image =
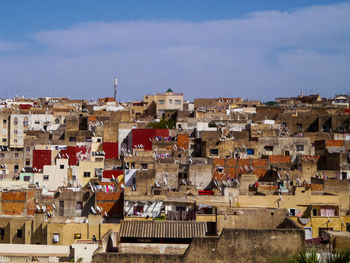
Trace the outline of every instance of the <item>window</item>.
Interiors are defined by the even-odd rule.
[[[210,149],[210,155],[215,156],[219,155],[218,154],[218,149]]]
[[[36,119],[35,124],[40,124],[40,122],[41,121],[37,120]]]
[[[84,177],[90,177],[90,172],[84,172]]]
[[[4,118],[3,123],[7,123],[7,120],[5,119]]]
[[[295,216],[296,214],[296,209],[289,209],[289,215],[291,216]]]
[[[74,239],[81,239],[81,233],[75,233],[74,235]]]
[[[17,143],[17,139],[14,139],[14,143]]]
[[[346,231],[349,232],[350,232],[350,223],[346,223]],[[1,234],[1,228],[0,230],[0,236]]]
[[[148,164],[142,163],[141,166],[142,169],[147,169],[148,168]]]
[[[178,105],[182,104],[181,103],[181,100],[175,100],[175,104]]]
[[[313,216],[317,216],[317,209],[315,208],[312,209],[312,214]]]
[[[287,127],[287,122],[282,122],[282,127],[285,128]]]
[[[57,117],[55,120],[55,124],[59,124],[60,122],[60,121]]]
[[[297,123],[296,126],[298,131],[302,131],[302,124],[301,123]]]
[[[19,169],[19,165],[15,164],[17,165],[14,165],[14,172],[17,173]]]
[[[26,151],[30,152],[28,151],[30,151],[30,147],[26,147]]]
[[[17,134],[18,134],[18,130],[14,130],[14,133]]]
[[[70,137],[69,140],[71,142],[76,142],[76,137]]]
[[[15,153],[14,156],[16,158],[18,158],[19,154],[18,156],[18,153]]]
[[[289,156],[290,154],[290,153],[287,149],[285,152],[285,156]]]
[[[53,236],[52,242],[54,243],[58,243],[60,240],[60,235],[58,233],[54,233]]]
[[[299,151],[304,151],[304,145],[296,145],[296,150]]]
[[[29,182],[31,178],[31,176],[24,176],[23,179],[25,182]]]
[[[13,121],[14,125],[16,125],[18,124],[18,119],[16,118],[14,118],[14,123]]]
[[[5,137],[4,139],[3,137],[2,142],[6,142],[7,141]]]
[[[346,180],[347,178],[347,172],[342,172],[341,178],[342,180]]]
[[[49,175],[43,175],[43,180],[45,181],[49,180]]]
[[[5,228],[0,228],[0,239],[3,240],[4,240],[5,230]]]
[[[64,207],[64,201],[59,201],[59,207],[62,208]]]
[[[264,146],[265,151],[271,151],[272,152],[273,150],[273,146],[269,146],[268,145]]]
[[[247,155],[254,155],[254,149],[247,149]]]
[[[16,234],[17,238],[22,238],[22,229],[18,229],[17,232],[17,236]]]
[[[101,140],[103,139],[99,138],[98,137],[97,142],[101,142],[100,143],[103,141]]]
[[[64,165],[61,164],[60,167],[60,169],[64,169]]]
[[[26,163],[25,161],[26,166],[29,166],[30,164],[30,159],[26,159]]]
[[[72,180],[75,181],[77,177],[75,176],[77,175],[72,175]]]
[[[83,202],[77,202],[76,205],[76,210],[82,210],[83,208]]]
[[[5,156],[5,154],[4,153],[0,153],[0,158],[4,158]]]
[[[159,104],[163,105],[164,103],[165,105],[165,100],[159,100],[159,102],[158,100]]]
[[[172,99],[169,99],[169,104],[172,104]]]

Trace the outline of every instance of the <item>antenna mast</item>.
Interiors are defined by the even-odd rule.
[[[114,77],[114,99],[116,102],[117,94],[117,81],[118,83],[117,77]]]

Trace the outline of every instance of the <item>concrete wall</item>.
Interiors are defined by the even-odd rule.
[[[103,263],[107,262],[112,263],[116,262],[120,263],[133,262],[141,263],[148,262],[183,262],[187,263],[202,262],[268,262],[271,258],[280,257],[286,257],[304,249],[304,231],[301,229],[268,229],[264,230],[250,229],[225,229],[219,237],[213,237],[197,238],[193,239],[184,255],[136,254],[128,254],[106,253],[97,254],[93,256],[93,263]]]
[[[234,258],[234,262],[267,262],[274,257],[286,257],[297,252],[297,251],[304,250],[304,230],[276,230],[238,229],[224,229],[219,238],[197,238],[193,240],[185,254],[184,258],[184,262],[192,263],[193,262],[231,262]]]

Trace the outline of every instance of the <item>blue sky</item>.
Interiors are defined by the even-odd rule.
[[[112,95],[112,81],[115,74],[119,77],[119,99],[124,100],[142,99],[142,95],[164,91],[168,88],[185,93],[185,98],[228,96],[266,100],[281,96],[293,96],[299,93],[319,93],[324,96],[350,92],[350,1],[302,0],[285,1],[279,0],[214,1],[206,0],[183,0],[171,1],[165,0],[93,1],[67,0],[55,1],[17,1],[3,0],[0,6],[0,97],[17,95],[32,96],[60,96],[94,98]]]

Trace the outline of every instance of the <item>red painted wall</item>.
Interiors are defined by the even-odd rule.
[[[104,170],[103,173],[103,178],[110,179],[112,179],[112,174],[115,178],[116,180],[117,178],[117,177],[125,173],[124,172],[123,170]]]
[[[66,159],[67,158],[66,155],[70,156],[68,162],[70,166],[74,165],[74,166],[78,164],[78,160],[76,155],[77,153],[77,151],[76,146],[68,146],[66,150],[61,150],[60,153],[62,157],[62,158]]]
[[[51,165],[51,150],[33,150],[33,170],[35,167],[38,171],[40,169],[42,170],[44,165]]]
[[[103,145],[103,150],[105,153],[105,159],[118,159],[118,142],[112,143],[114,142],[104,142]]]
[[[150,139],[152,139],[156,136],[167,137],[169,137],[169,130],[167,129],[133,129],[132,132],[132,148],[134,149],[136,145],[140,145],[142,144],[144,146],[144,150],[148,151],[152,150],[152,143]]]

